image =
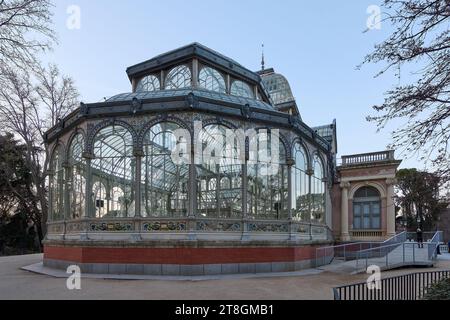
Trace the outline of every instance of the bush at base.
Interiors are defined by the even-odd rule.
[[[450,279],[446,279],[432,285],[428,290],[426,295],[425,295],[423,299],[426,300],[450,300]]]

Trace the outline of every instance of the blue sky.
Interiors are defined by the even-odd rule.
[[[374,30],[364,33],[368,17],[367,8],[381,0],[315,1],[286,0],[282,1],[230,0],[193,0],[189,1],[173,0],[162,1],[58,0],[54,9],[55,28],[60,43],[51,54],[46,55],[46,60],[57,63],[65,74],[71,75],[75,80],[84,102],[96,102],[118,93],[129,92],[131,86],[125,72],[127,67],[192,42],[199,42],[230,57],[252,70],[260,70],[261,44],[265,44],[266,67],[271,67],[286,76],[290,83],[304,121],[311,126],[329,124],[336,117],[338,126],[339,155],[385,150],[390,141],[389,128],[377,134],[375,124],[366,122],[365,117],[373,113],[371,106],[383,101],[384,92],[400,81],[391,73],[375,79],[374,76],[381,66],[368,65],[359,71],[355,68],[373,48],[374,44],[383,40],[389,33],[390,27],[383,23],[381,30]],[[81,29],[72,30],[67,28],[66,23],[69,16],[66,9],[71,5],[77,5],[81,10]],[[404,161],[402,167],[423,166],[413,157]],[[396,157],[405,157],[398,152]]]

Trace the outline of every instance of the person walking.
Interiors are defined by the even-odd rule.
[[[417,238],[418,246],[419,248],[423,248],[423,233],[420,227],[418,227],[416,232],[417,234]]]

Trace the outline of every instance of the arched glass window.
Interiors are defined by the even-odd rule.
[[[152,75],[148,75],[148,76],[143,77],[138,83],[136,87],[136,92],[147,92],[160,90],[160,84],[159,80],[156,76]]]
[[[82,134],[77,134],[73,139],[69,148],[69,157],[68,161],[69,169],[68,185],[70,218],[73,219],[78,219],[85,216],[85,201],[86,189],[85,191],[86,183],[86,163],[83,157],[84,143],[84,138]]]
[[[295,143],[293,153],[295,164],[292,168],[292,180],[292,211],[293,219],[298,220],[309,220],[310,205],[309,188],[309,177],[307,174],[308,165],[307,160],[307,154],[304,148],[300,143]]]
[[[170,70],[166,77],[165,85],[165,89],[179,89],[189,87],[191,86],[191,73],[190,69],[186,66],[184,65],[180,65]]]
[[[231,84],[230,94],[237,96],[239,96],[249,98],[254,98],[254,93],[250,86],[244,82],[236,80]]]
[[[200,72],[199,75],[199,86],[205,88],[205,89],[221,93],[226,93],[226,86],[225,81],[222,75],[216,70],[212,68],[208,67],[203,67]]]
[[[141,187],[143,206],[145,210],[144,216],[153,217],[179,217],[187,215],[188,201],[188,192],[187,187],[189,179],[189,164],[175,164],[172,159],[172,151],[181,143],[186,143],[186,141],[177,141],[173,131],[181,128],[177,124],[170,122],[164,122],[155,125],[147,132],[144,138],[144,156],[142,166]]]
[[[94,150],[95,158],[92,162],[92,178],[95,184],[97,190],[94,190],[94,205],[96,209],[96,217],[133,217],[135,213],[134,197],[135,187],[135,169],[136,163],[133,154],[133,141],[131,133],[125,128],[119,125],[113,125],[102,129],[97,134],[94,141]],[[124,193],[119,199],[113,199],[115,188],[119,188]],[[116,210],[120,206],[120,210]]]
[[[311,221],[318,223],[325,223],[325,194],[326,182],[324,182],[325,175],[324,172],[324,166],[322,161],[320,157],[316,154],[313,158],[313,175],[311,178]]]
[[[286,162],[286,151],[284,145],[276,134],[267,132],[260,131],[257,136],[253,137],[250,141],[250,158],[247,166],[248,188],[247,192],[248,208],[248,216],[256,219],[287,219],[288,215],[288,172]],[[275,138],[277,140],[271,141]]]
[[[236,136],[226,139],[227,129],[224,125],[208,125],[202,131],[199,137],[202,144],[202,164],[196,166],[198,182],[197,201],[198,206],[197,211],[199,216],[209,218],[238,218],[242,216],[242,194],[241,190],[242,180],[242,167],[239,158],[239,143]],[[208,181],[206,188],[203,184],[204,179]],[[229,132],[230,135],[235,133]],[[233,180],[233,184],[229,183]]]
[[[381,201],[380,194],[376,188],[369,186],[358,189],[354,196],[353,201],[353,229],[359,230],[363,230],[374,229],[379,230],[381,227]]]
[[[63,163],[63,148],[59,145],[54,151],[51,164],[51,168],[52,174],[50,178],[50,187],[51,209],[51,214],[50,216],[52,221],[64,220],[64,180],[65,182]]]

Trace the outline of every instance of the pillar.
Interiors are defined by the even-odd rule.
[[[349,229],[348,220],[348,192],[350,187],[350,183],[348,182],[344,182],[340,184],[341,190],[341,241],[350,241]]]
[[[86,176],[85,205],[85,212],[84,217],[87,218],[91,217],[95,217],[94,207],[95,208],[93,201],[94,201],[92,188],[93,187],[92,178],[91,162],[94,157],[94,156],[88,153],[84,153],[83,156],[86,160],[86,168],[85,172]]]
[[[395,227],[395,214],[394,193],[394,186],[397,180],[393,179],[387,179],[386,182],[387,188],[386,209],[386,216],[387,228],[386,233],[387,237],[390,237],[395,236],[396,232]]]
[[[72,190],[73,186],[73,179],[72,175],[70,171],[70,167],[68,162],[64,162],[62,166],[64,171],[64,176],[65,178],[63,182],[63,186],[64,200],[63,202],[64,206],[63,210],[64,214],[64,220],[69,220],[70,218],[70,194]]]
[[[134,155],[136,163],[135,172],[135,217],[140,217],[142,216],[141,211],[141,186],[142,164],[142,160],[143,154],[144,156],[143,150],[137,149],[138,150],[134,150]]]
[[[286,161],[287,165],[288,185],[288,194],[287,198],[288,206],[288,216],[289,226],[290,240],[294,240],[295,239],[295,235],[293,231],[292,224],[293,217],[292,216],[292,194],[293,190],[292,179],[292,168],[295,163],[294,159],[291,158]]]

